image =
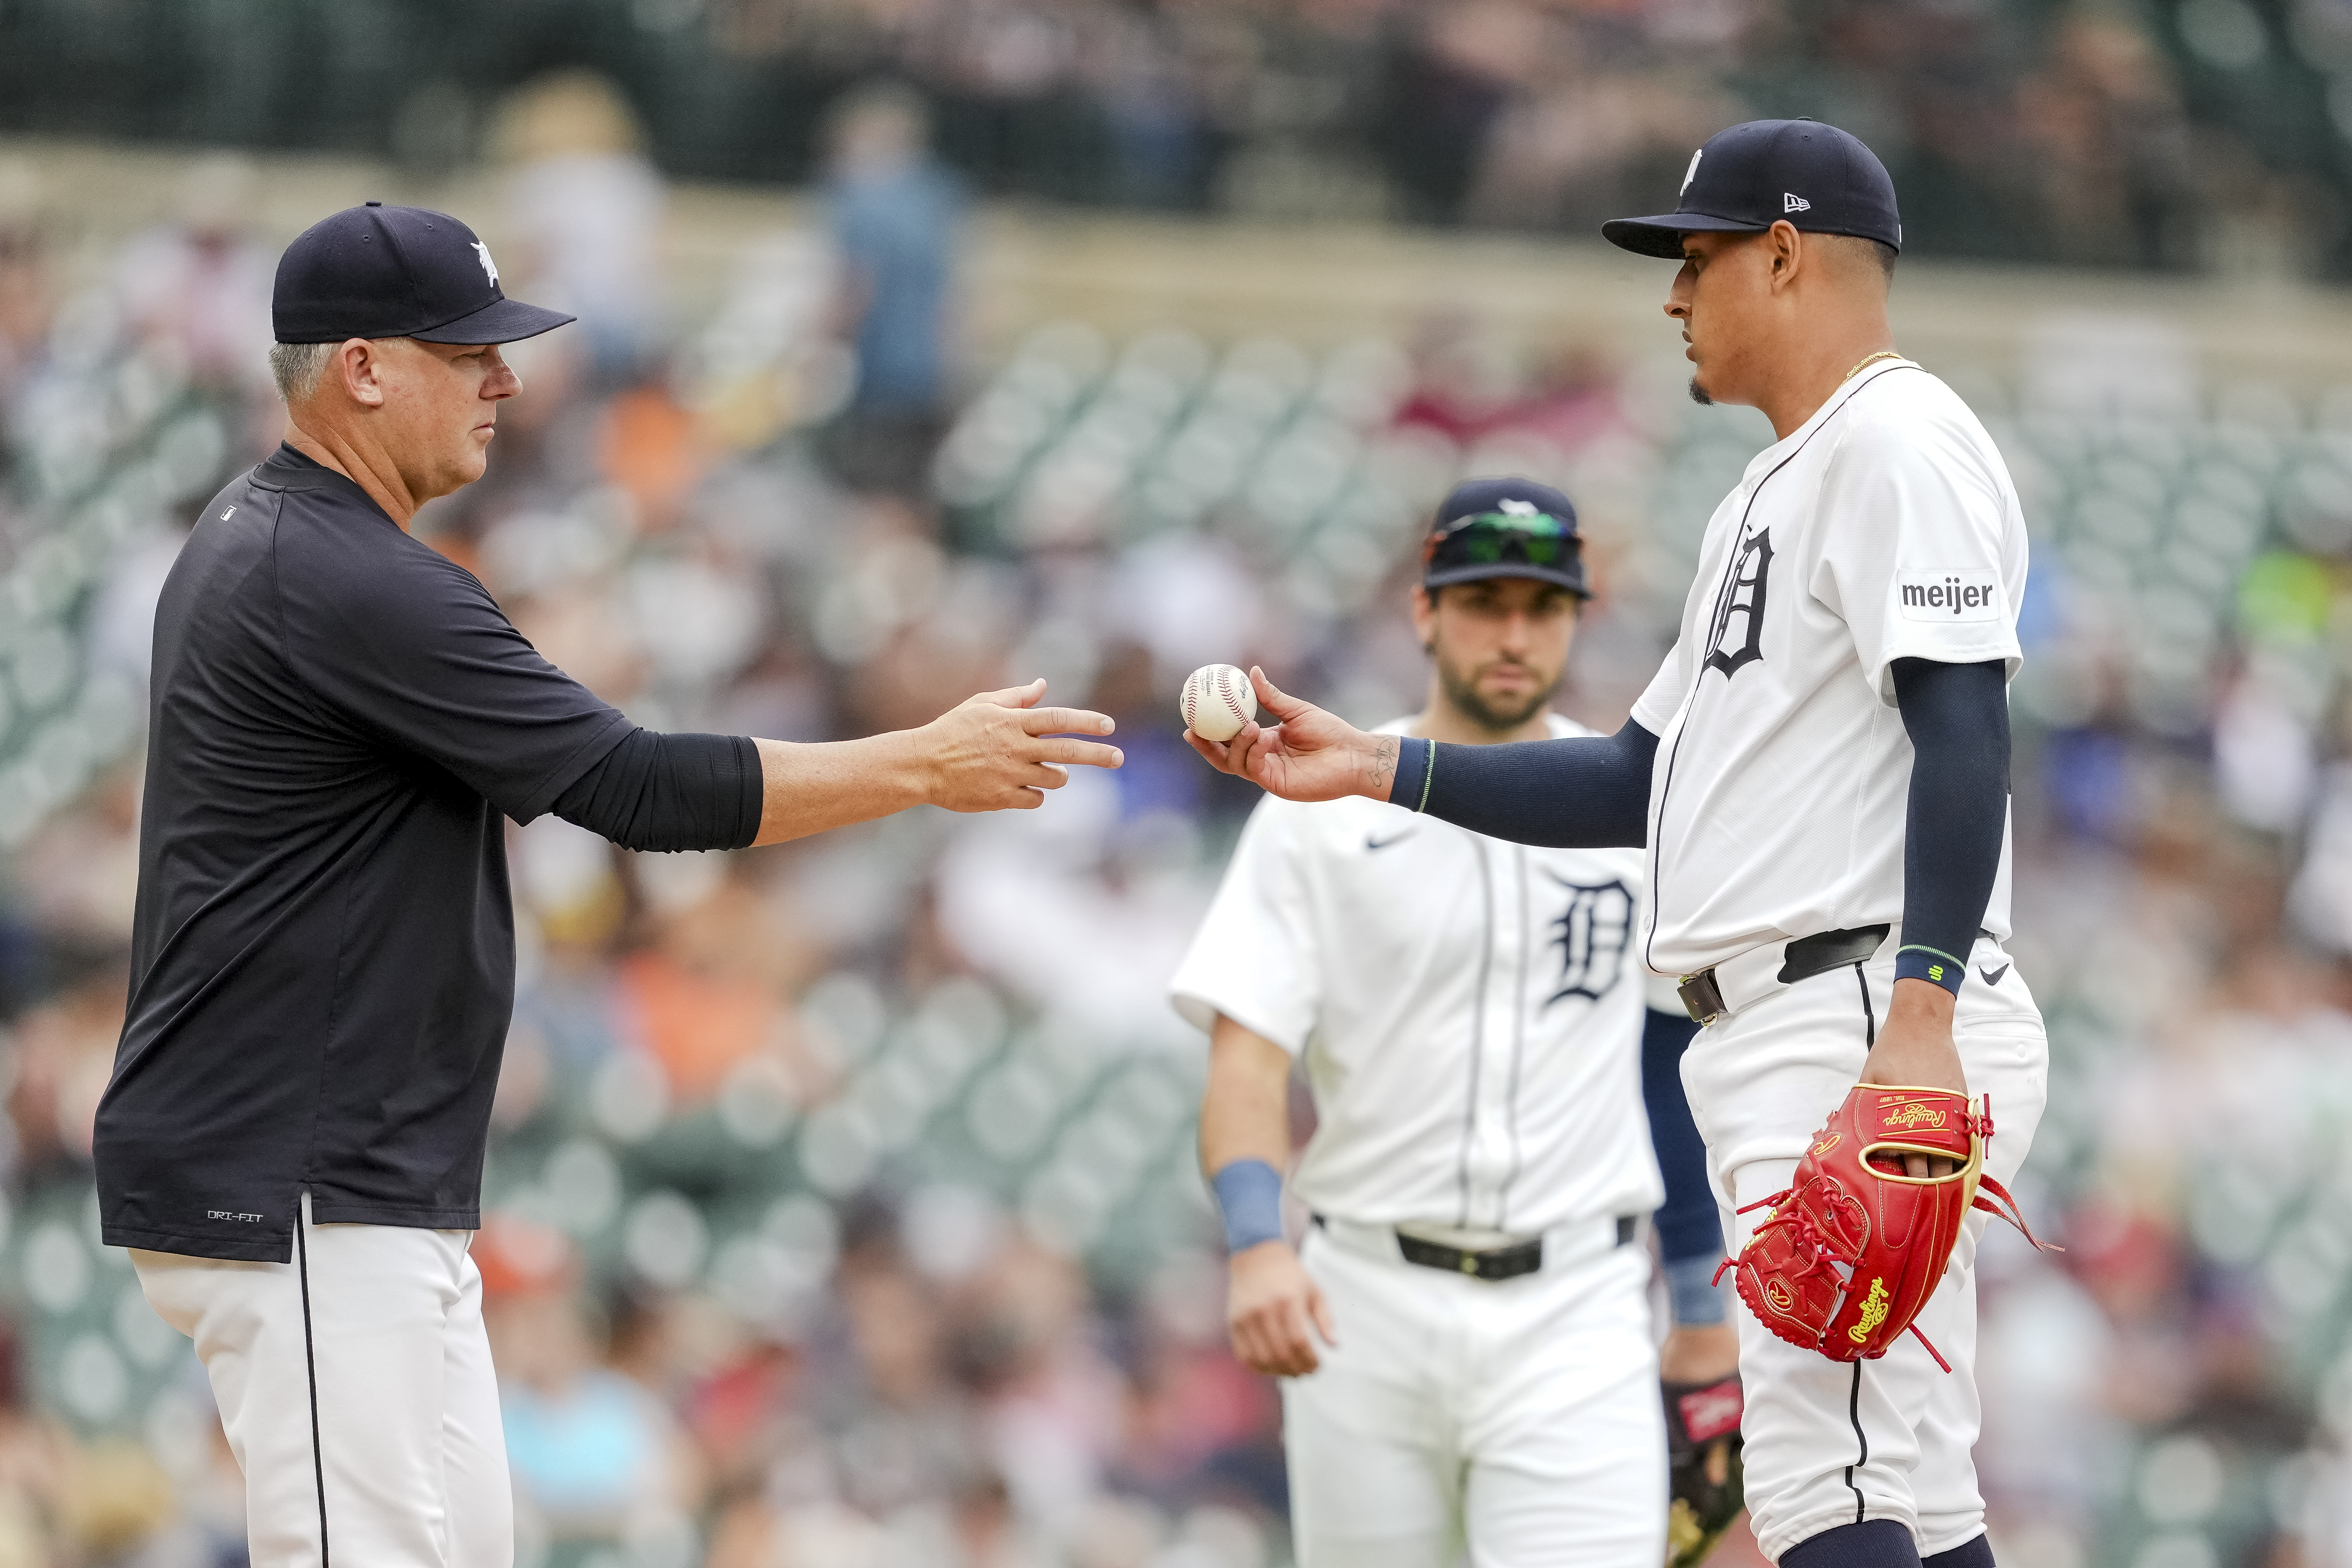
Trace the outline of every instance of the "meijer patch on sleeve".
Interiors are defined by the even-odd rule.
[[[1989,621],[2004,618],[2007,613],[2001,588],[1994,570],[1982,568],[1959,570],[1909,569],[1897,573],[1895,589],[1897,603],[1905,617],[1913,620]]]

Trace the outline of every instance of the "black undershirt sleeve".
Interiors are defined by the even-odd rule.
[[[1958,993],[1996,879],[2006,828],[2010,778],[2011,737],[2003,660],[1956,665],[1907,657],[1892,664],[1896,700],[1915,752],[1906,811],[1902,945],[1897,953],[1896,977],[1925,978]]]
[[[658,851],[732,849],[749,847],[758,835],[764,796],[762,771],[755,743],[746,737],[697,733],[660,733],[638,728],[559,795],[551,809],[561,817],[631,849]]]
[[[1491,745],[1443,744],[1410,736],[1402,741],[1391,801],[1502,840],[1548,847],[1622,847],[1645,845],[1653,761],[1659,738],[1629,719],[1615,735]]]

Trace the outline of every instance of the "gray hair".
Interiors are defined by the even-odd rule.
[[[337,345],[331,342],[277,342],[269,350],[268,363],[278,395],[290,406],[308,400],[313,395]]]

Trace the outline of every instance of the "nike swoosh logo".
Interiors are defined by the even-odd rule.
[[[1368,835],[1365,840],[1365,847],[1368,851],[1377,851],[1391,846],[1413,836],[1412,830],[1408,830],[1381,840]]]
[[[1979,968],[1979,973],[1988,985],[1998,985],[2012,965],[2004,963],[1999,970],[1989,971]]]

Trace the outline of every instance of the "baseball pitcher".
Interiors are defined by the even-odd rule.
[[[1738,1413],[1737,1341],[1710,1279],[1721,1256],[1718,1217],[1674,1064],[1694,1030],[1681,1013],[1648,1013],[1639,953],[1643,859],[1635,848],[1515,845],[1373,798],[1320,809],[1269,797],[1255,811],[1172,990],[1179,1008],[1213,1036],[1201,1150],[1226,1218],[1231,1265],[1229,1317],[1235,1353],[1256,1371],[1282,1377],[1294,1530],[1301,1568],[1435,1568],[1462,1560],[1499,1568],[1567,1563],[1657,1568],[1668,1554],[1667,1448],[1639,1220],[1673,1194],[1659,1225],[1677,1321],[1663,1353],[1677,1450],[1714,1460],[1714,1488],[1682,1517],[1685,1548],[1737,1516],[1729,1462]],[[1433,666],[1426,706],[1378,733],[1462,747],[1589,734],[1548,709],[1562,680],[1587,583],[1571,503],[1550,486],[1504,479],[1460,485],[1438,510],[1411,614]],[[1319,1118],[1294,1184],[1314,1218],[1298,1251],[1286,1242],[1279,1203],[1291,1146],[1286,1103],[1294,1059],[1304,1059]]]
[[[2047,1041],[2025,980],[2009,959],[2007,684],[2021,658],[2014,626],[2028,556],[2020,503],[1995,443],[1949,387],[1895,350],[1885,304],[1902,233],[1891,179],[1860,141],[1823,123],[1781,120],[1733,126],[1695,153],[1675,213],[1609,223],[1602,233],[1622,247],[1680,261],[1665,309],[1686,340],[1695,399],[1757,406],[1777,433],[1709,522],[1675,646],[1619,734],[1488,748],[1358,731],[1257,679],[1275,727],[1246,726],[1229,746],[1193,742],[1210,761],[1295,802],[1360,795],[1528,846],[1643,846],[1653,895],[1636,942],[1643,963],[1671,977],[1704,1028],[1681,1068],[1718,1196],[1739,1211],[1746,1495],[1760,1546],[1784,1568],[1985,1568],[1992,1563],[1970,1452],[1978,1429],[1973,1258],[1984,1219],[1962,1215],[2022,1163],[2044,1101]],[[1873,1220],[1898,1212],[1926,1215],[1948,1257],[1901,1257],[1916,1240]]]

